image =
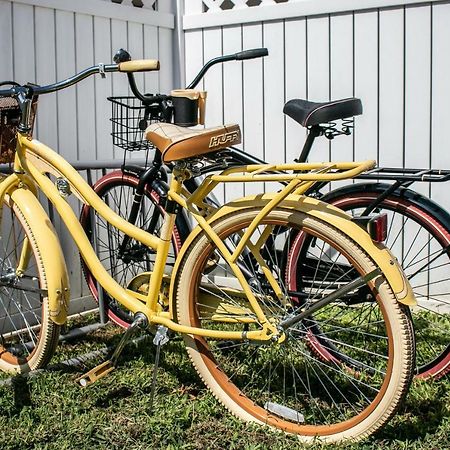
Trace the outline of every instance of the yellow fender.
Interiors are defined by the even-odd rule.
[[[50,319],[58,325],[63,325],[66,321],[68,311],[70,296],[69,281],[66,264],[57,234],[48,216],[36,197],[29,189],[15,189],[10,194],[11,199],[16,203],[22,212],[33,231],[35,237],[38,242],[42,243],[46,251],[42,252],[41,256],[47,281]]]
[[[353,240],[370,255],[373,260],[381,269],[387,281],[395,294],[398,301],[408,306],[412,306],[417,304],[410,285],[403,272],[396,258],[384,245],[374,242],[365,230],[350,220],[351,216],[337,208],[314,198],[297,195],[290,195],[278,207],[288,208],[305,213],[333,226]],[[277,194],[265,194],[241,198],[226,204],[208,218],[210,224],[220,218],[236,211],[257,207],[262,208]],[[175,297],[174,286],[180,264],[190,244],[203,231],[198,225],[190,234],[181,249],[176,261],[172,274],[169,295],[172,316],[173,314]]]

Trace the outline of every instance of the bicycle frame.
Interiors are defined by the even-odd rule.
[[[169,311],[163,311],[158,302],[164,275],[164,271],[176,214],[172,211],[166,214],[161,237],[158,238],[131,224],[113,212],[95,193],[72,166],[53,150],[36,140],[31,140],[24,134],[19,133],[13,174],[0,183],[0,200],[14,188],[26,187],[33,192],[37,191],[34,182],[56,208],[90,269],[101,285],[110,295],[134,313],[143,312],[151,323],[163,325],[177,332],[221,339],[266,341],[270,339],[283,339],[283,334],[268,322],[261,306],[249,286],[236,261],[254,230],[268,213],[295,191],[300,192],[314,181],[328,181],[346,178],[374,166],[372,160],[361,163],[258,165],[228,169],[220,174],[207,177],[195,193],[184,199],[184,172],[175,167],[168,194],[170,200],[189,210],[199,225],[195,234],[203,230],[216,245],[240,282],[244,293],[261,326],[260,330],[245,332],[222,331],[183,326],[173,320],[173,310],[171,301]],[[113,226],[156,251],[156,261],[150,277],[148,293],[145,297],[121,286],[109,275],[98,259],[72,209],[46,174],[66,178],[73,192]],[[315,170],[320,173],[283,174],[280,178],[289,182],[281,191],[271,196],[245,233],[239,246],[232,254],[211,227],[211,222],[218,216],[206,217],[196,206],[212,188],[220,182],[264,181],[279,180],[279,174],[262,174],[263,171],[300,171]],[[379,252],[380,266],[390,280],[396,294],[400,294],[400,301],[409,302],[414,300],[411,294],[405,291],[405,283],[396,267],[382,262],[387,250],[378,250],[367,235],[372,254]],[[364,232],[340,213],[335,213],[339,227],[347,227],[348,234],[359,231],[364,242]],[[282,296],[281,290],[264,264],[263,269],[270,284],[278,296]],[[251,249],[263,264],[259,251],[269,234],[265,233]],[[230,206],[223,211],[249,207],[245,198],[240,206]],[[23,263],[26,264],[27,249],[23,249]],[[61,309],[61,305],[54,303],[53,308]],[[308,210],[313,209],[312,205],[307,205]],[[336,169],[344,172],[329,172]],[[49,246],[49,255],[54,250]],[[239,171],[244,175],[233,175]],[[219,216],[224,214],[221,207]],[[332,209],[326,214],[333,215]],[[50,272],[49,277],[56,276]],[[171,291],[169,297],[174,297]]]
[[[14,180],[9,181],[4,185],[0,184],[0,197],[5,195],[6,189],[10,189],[16,180],[29,187],[30,182],[28,177],[23,177],[23,171],[28,172],[42,191],[52,203],[60,215],[89,267],[105,290],[132,312],[143,312],[152,323],[164,325],[178,332],[195,334],[224,339],[242,339],[241,333],[233,332],[222,332],[182,326],[171,320],[170,315],[164,311],[158,311],[158,297],[163,278],[165,263],[170,245],[170,241],[175,217],[175,213],[167,214],[160,239],[130,224],[115,213],[105,204],[101,200],[81,177],[65,160],[45,145],[35,140],[30,141],[26,136],[19,134],[16,155]],[[33,160],[47,172],[66,178],[82,201],[89,204],[112,225],[128,235],[155,250],[157,254],[155,269],[150,278],[149,291],[144,303],[130,291],[123,288],[108,274],[99,261],[73,211],[66,201],[62,198],[50,179],[33,164]],[[268,334],[267,329],[271,327],[254,297],[249,299],[259,320],[264,323],[263,330],[248,333],[247,339],[266,340]],[[174,177],[171,185],[170,194],[181,190],[181,182]],[[245,284],[245,279],[241,277]]]
[[[158,311],[158,298],[166,259],[170,243],[175,214],[167,214],[161,238],[159,239],[131,224],[117,215],[104,203],[100,199],[82,178],[65,160],[45,145],[35,140],[30,141],[25,135],[19,134],[14,169],[15,173],[0,184],[0,195],[1,199],[12,187],[26,186],[34,189],[29,177],[24,174],[29,173],[34,181],[51,202],[59,213],[89,267],[105,290],[132,312],[143,312],[151,322],[167,326],[175,331],[183,333],[190,333],[224,339],[242,339],[241,333],[231,332],[219,332],[215,330],[206,330],[182,326],[170,320],[170,314],[164,311]],[[144,303],[130,291],[123,288],[108,274],[99,261],[73,211],[66,201],[61,197],[57,189],[45,173],[49,173],[66,178],[80,199],[89,204],[113,226],[156,251],[157,255],[154,272],[150,278],[150,284],[149,291]],[[266,325],[261,331],[248,333],[247,339],[265,340],[268,334],[266,329],[270,326],[256,300],[252,298],[255,312]],[[181,190],[181,183],[174,177],[171,187],[170,193]],[[53,248],[49,248],[49,253],[53,253]],[[44,173],[38,169],[39,164]]]

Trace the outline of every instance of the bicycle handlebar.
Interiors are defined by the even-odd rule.
[[[159,70],[159,61],[155,60],[130,60],[130,54],[121,48],[116,54],[114,59],[117,63],[107,64],[99,64],[86,69],[71,77],[56,83],[44,86],[18,85],[14,85],[12,88],[0,90],[0,97],[16,97],[21,103],[35,95],[40,95],[55,92],[71,86],[94,74],[99,73],[103,76],[107,73],[116,72],[120,72],[127,73],[130,86],[132,91],[135,96],[145,103],[154,102],[161,102],[167,99],[168,95],[144,95],[137,88],[133,73],[138,72]],[[248,59],[260,58],[268,55],[268,48],[255,48],[227,55],[220,56],[210,60],[205,64],[194,79],[187,87],[187,89],[193,89],[201,80],[209,68],[218,63],[234,60],[240,61]]]
[[[129,73],[135,72],[150,71],[159,70],[159,60],[129,60],[131,61],[122,62],[118,64],[118,71],[123,72]]]
[[[113,72],[117,72],[119,68],[117,64],[107,64],[109,65],[98,64],[82,71],[77,74],[62,81],[52,84],[44,86],[39,86],[33,87],[33,93],[37,95],[45,94],[55,92],[64,89],[73,85],[94,74],[99,73],[101,74]]]
[[[268,49],[266,48],[257,48],[255,49],[251,49],[236,53],[235,55],[235,59],[238,60],[252,59],[267,56],[268,54]]]
[[[30,93],[33,95],[40,95],[55,92],[69,87],[94,74],[99,73],[103,75],[106,73],[117,72],[122,72],[130,74],[133,72],[150,71],[159,70],[159,61],[155,60],[131,60],[133,61],[122,62],[118,64],[99,64],[86,69],[71,77],[56,83],[44,86],[31,86],[27,85],[23,86],[17,86],[7,89],[0,90],[0,96],[7,97],[16,96],[25,88],[29,89]]]
[[[119,60],[118,64],[99,64],[86,69],[75,75],[62,81],[52,84],[44,86],[30,86],[26,87],[32,92],[32,95],[40,95],[55,92],[71,86],[92,75],[98,73],[103,74],[113,72],[122,72],[128,74],[130,84],[135,95],[141,100],[149,100],[151,97],[141,94],[134,83],[133,74],[135,72],[159,70],[159,61],[155,60]],[[228,55],[220,56],[209,61],[205,64],[191,83],[186,88],[191,89],[195,87],[203,77],[209,68],[218,63],[234,60],[241,60],[252,59],[267,56],[268,52],[267,48],[255,48]],[[0,96],[7,97],[18,95],[22,87],[20,86],[15,86],[11,88],[0,90]],[[168,97],[162,96],[153,96],[153,101],[159,101]],[[122,52],[129,54],[121,49]]]
[[[245,50],[237,53],[220,56],[210,60],[203,66],[194,79],[187,87],[186,89],[194,89],[209,69],[209,68],[218,63],[235,60],[242,60],[260,58],[268,55],[268,48],[256,48],[254,49]],[[128,73],[128,78],[130,87],[135,97],[142,101],[144,103],[155,102],[155,103],[167,100],[168,96],[160,94],[156,95],[142,94],[137,87],[133,74],[134,73]],[[121,64],[128,64],[128,62],[120,62],[123,61],[128,61],[130,55],[125,49],[120,49],[113,59]]]
[[[187,89],[194,89],[203,77],[209,68],[218,63],[235,60],[239,60],[252,59],[267,56],[268,54],[268,48],[257,48],[255,49],[251,49],[232,54],[217,57],[212,59],[205,64],[199,72],[194,79],[187,87]]]

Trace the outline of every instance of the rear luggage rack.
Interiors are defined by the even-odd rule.
[[[395,168],[387,167],[377,167],[355,177],[356,179],[389,180],[407,182],[421,181],[426,182],[444,182],[450,180],[450,170],[430,169]]]

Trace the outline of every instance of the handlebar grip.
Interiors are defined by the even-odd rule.
[[[118,64],[118,68],[120,72],[133,72],[150,71],[159,70],[160,65],[158,60],[132,60],[124,62]]]
[[[235,56],[236,60],[241,60],[258,58],[263,57],[268,55],[268,49],[266,48],[257,48],[255,49],[251,49],[236,53]]]

